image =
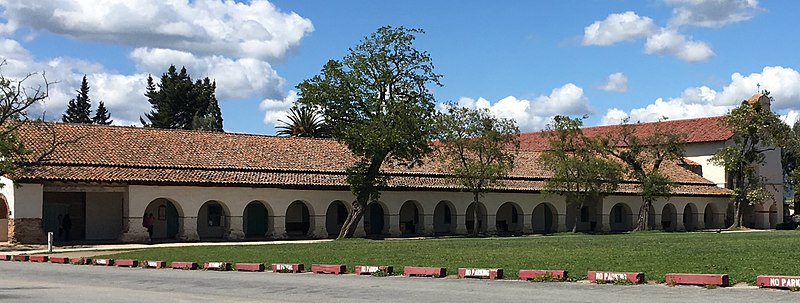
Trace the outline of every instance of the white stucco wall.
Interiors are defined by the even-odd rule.
[[[720,187],[725,187],[726,181],[726,175],[724,167],[713,164],[710,163],[710,159],[718,150],[724,146],[725,142],[704,142],[700,143],[691,143],[685,145],[685,152],[686,158],[695,162],[696,162],[702,166],[702,171],[703,177],[713,182]]]
[[[43,196],[43,186],[40,184],[20,184],[20,186],[14,188],[13,198],[12,207],[12,218],[42,218]]]

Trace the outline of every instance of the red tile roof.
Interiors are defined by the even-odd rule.
[[[683,132],[686,136],[687,143],[713,142],[722,141],[726,141],[731,138],[732,134],[729,130],[721,126],[720,123],[723,117],[719,116],[715,117],[662,121],[660,126],[655,122],[632,124],[635,133],[642,137],[645,137],[651,134],[659,128]],[[520,134],[521,149],[529,151],[542,151],[549,148],[549,144],[543,132],[532,132]],[[586,136],[592,137],[609,135],[620,130],[621,125],[611,125],[607,126],[587,127],[582,129]]]
[[[345,146],[332,139],[291,138],[257,135],[208,132],[56,123],[58,124],[27,124],[19,130],[19,137],[34,157],[49,149],[54,134],[57,142],[68,142],[58,146],[42,165],[25,172],[19,179],[25,182],[86,182],[128,184],[225,186],[348,189],[344,171],[355,159]],[[437,161],[426,161],[426,165],[410,168],[394,165],[385,165],[385,172],[393,176],[388,183],[389,189],[442,190],[460,190],[443,172]],[[536,192],[543,189],[544,180],[551,175],[539,165],[539,152],[523,151],[518,155],[515,168],[501,190],[510,191]],[[676,189],[676,194],[693,195],[730,195],[728,190],[717,187],[713,183],[674,164],[665,165],[665,171],[682,185]],[[620,187],[619,193],[636,193],[636,184],[629,183]]]

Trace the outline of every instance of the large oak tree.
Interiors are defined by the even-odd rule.
[[[341,60],[330,60],[323,67],[321,73],[299,84],[300,96],[298,102],[304,106],[319,108],[325,120],[330,124],[332,137],[345,144],[356,158],[356,163],[347,168],[347,180],[355,197],[352,209],[344,223],[338,238],[352,237],[364,214],[366,203],[379,200],[381,187],[386,184],[387,176],[380,169],[387,160],[410,166],[419,164],[422,158],[431,151],[430,141],[435,133],[435,100],[430,90],[431,86],[440,86],[440,76],[434,72],[434,66],[428,53],[416,49],[414,43],[417,34],[422,34],[423,30],[386,26],[380,28],[364,39]]]

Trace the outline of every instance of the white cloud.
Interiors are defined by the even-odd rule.
[[[597,21],[584,28],[583,45],[599,45],[603,46],[610,45],[623,41],[630,41],[645,37],[651,33],[655,28],[653,20],[648,17],[642,17],[631,11],[621,13],[608,15],[607,18],[601,21]]]
[[[289,49],[298,45],[302,37],[313,30],[312,22],[294,13],[284,13],[268,1],[255,1],[251,3],[237,3],[233,1],[204,0],[190,1],[139,0],[135,1],[115,0],[70,0],[48,1],[0,0],[6,22],[0,26],[0,32],[13,32],[21,26],[48,31],[82,40],[117,43],[134,47],[143,47],[173,49],[200,55],[223,55],[239,58],[251,58],[267,60],[283,57]]]
[[[136,62],[138,70],[152,74],[156,79],[163,73],[165,68],[171,64],[178,66],[185,66],[194,79],[208,77],[215,80],[217,84],[217,96],[221,99],[239,99],[251,97],[272,98],[281,96],[285,80],[276,73],[268,62],[255,59],[245,58],[233,60],[222,56],[209,56],[199,57],[187,52],[165,49],[138,48],[131,52],[130,57]]]
[[[731,74],[731,82],[720,91],[705,86],[686,88],[680,96],[666,100],[659,98],[645,107],[632,109],[628,114],[631,121],[654,121],[663,116],[673,119],[702,117],[723,115],[746,99],[757,93],[759,88],[768,90],[774,99],[770,106],[773,111],[787,113],[781,117],[788,122],[795,120],[800,116],[800,73],[794,69],[778,66],[767,66],[759,73],[752,73],[746,76],[739,73]],[[618,109],[614,108],[607,111],[601,123],[608,124],[615,121],[625,113]]]
[[[704,27],[711,27],[718,28],[733,23],[749,20],[762,10],[758,5],[758,0],[664,0],[668,5],[673,6],[673,14],[669,22],[670,26],[675,27],[684,25]]]
[[[505,97],[492,104],[487,100],[481,97],[477,99],[473,99],[468,97],[462,97],[456,102],[459,106],[471,108],[480,108],[487,109],[498,117],[511,119],[515,120],[522,131],[530,131],[542,129],[550,120],[554,115],[580,115],[592,113],[587,100],[583,93],[583,89],[571,83],[567,83],[561,87],[553,89],[549,95],[543,95],[536,98],[532,101],[511,96]]]
[[[648,54],[656,54],[676,56],[683,61],[690,62],[697,62],[706,61],[713,57],[714,53],[709,45],[705,42],[688,39],[683,35],[671,29],[662,29],[657,33],[648,37],[645,45],[644,52]]]
[[[789,126],[793,127],[796,122],[800,121],[800,110],[790,110],[786,115],[782,115],[780,116],[781,120],[788,124]]]
[[[615,108],[610,108],[601,120],[599,125],[614,125],[619,124],[626,119],[630,117],[625,111]]]
[[[297,100],[299,96],[295,90],[290,90],[288,94],[284,98],[278,99],[270,99],[268,98],[261,101],[259,108],[263,111],[265,111],[265,115],[263,121],[266,124],[275,126],[279,123],[279,119],[285,121],[285,119],[288,115],[288,111]]]
[[[628,80],[626,76],[620,72],[609,74],[608,79],[606,84],[596,88],[605,91],[618,92],[623,93],[627,91],[628,87]]]

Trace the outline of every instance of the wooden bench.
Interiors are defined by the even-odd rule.
[[[116,266],[121,267],[130,267],[128,268],[138,267],[139,265],[139,261],[137,260],[126,259],[124,260],[116,260],[115,262]]]
[[[436,267],[423,267],[405,266],[403,269],[404,276],[426,276],[438,278],[439,277],[446,277],[446,268]]]
[[[236,263],[234,268],[238,271],[257,272],[263,272],[265,269],[265,265],[262,263]]]
[[[674,273],[670,273],[665,276],[665,280],[666,284],[687,285],[714,285],[726,287],[730,285],[729,278],[727,274],[692,274]]]
[[[565,280],[567,276],[567,272],[564,270],[519,270],[518,276],[520,280],[532,280],[536,279],[540,277],[544,277],[548,276],[552,278],[553,280],[557,280],[561,281]]]
[[[593,271],[589,271],[587,274],[589,281],[593,283],[597,283],[598,281],[611,283],[623,281],[626,281],[630,283],[636,283],[636,284],[645,282],[644,273],[640,272],[611,272]]]
[[[304,265],[302,264],[271,264],[271,268],[272,272],[279,273],[300,273],[304,271]]]
[[[458,274],[459,278],[487,278],[491,280],[498,279],[503,279],[503,269],[499,268],[495,269],[477,268],[458,268]]]
[[[198,268],[198,264],[194,262],[171,262],[170,266],[173,270],[174,269],[196,270]]]
[[[316,273],[335,274],[337,275],[346,273],[346,265],[342,264],[338,265],[313,264],[312,264],[311,271],[311,272]]]
[[[164,261],[142,261],[141,263],[141,267],[144,268],[150,268],[159,269],[166,268],[166,262]]]
[[[230,263],[222,262],[205,262],[202,269],[207,270],[224,271],[228,271],[232,268]]]
[[[393,273],[393,266],[356,266],[355,269],[355,273],[358,275],[370,275],[375,273],[380,272],[390,275]]]

